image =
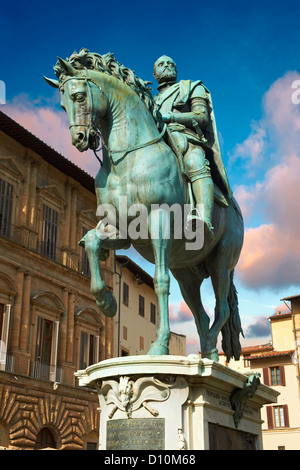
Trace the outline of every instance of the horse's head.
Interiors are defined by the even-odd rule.
[[[59,81],[44,77],[47,83],[53,87],[58,88],[61,93],[61,107],[67,112],[69,120],[69,126],[72,139],[72,143],[81,153],[89,148],[95,150],[99,144],[98,121],[105,115],[107,108],[107,100],[100,87],[89,75],[89,71],[76,69],[68,62],[58,58],[60,67],[63,71],[59,76]]]

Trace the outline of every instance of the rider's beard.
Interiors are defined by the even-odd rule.
[[[159,76],[157,76],[157,79],[159,83],[165,82],[176,81],[177,76],[176,71],[173,71],[167,68],[163,70]]]

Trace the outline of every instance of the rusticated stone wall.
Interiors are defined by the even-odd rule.
[[[42,428],[47,428],[51,432],[56,442],[56,448],[60,450],[85,450],[89,441],[96,444],[99,433],[99,421],[98,400],[96,392],[88,392],[79,388],[71,387],[28,378],[17,375],[0,373],[0,419],[2,440],[0,446],[6,447],[9,441],[9,448],[35,450],[38,434]]]

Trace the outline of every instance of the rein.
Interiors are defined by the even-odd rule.
[[[102,137],[101,137],[103,145],[103,146],[110,154],[115,153],[125,153],[125,154],[132,151],[147,147],[159,141],[165,133],[167,128],[168,127],[165,123],[163,129],[157,137],[152,140],[145,143],[134,146],[127,149],[110,149],[105,143]]]

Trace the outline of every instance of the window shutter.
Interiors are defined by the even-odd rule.
[[[9,335],[10,322],[11,310],[11,305],[7,304],[4,308],[3,320],[2,331],[2,335],[0,339],[1,340],[0,347],[0,370],[5,370],[6,366],[7,358],[8,343]]]
[[[130,305],[129,304],[129,287],[124,281],[123,284],[123,304],[126,306]]]
[[[36,347],[35,360],[36,362],[40,362],[41,360],[41,354],[42,342],[43,328],[44,324],[44,320],[43,318],[38,316],[37,319],[37,330]]]
[[[266,366],[264,369],[263,367],[263,378],[264,384],[268,386],[270,385],[269,376],[269,370]]]
[[[273,415],[273,411],[272,406],[268,406],[266,407],[267,417],[267,421],[268,429],[273,429],[274,427]]]
[[[88,367],[89,347],[89,337],[88,333],[82,331],[81,334],[80,353],[80,369],[86,369],[87,365]]]
[[[40,376],[41,364],[42,344],[42,340],[44,324],[44,318],[43,318],[39,316],[37,318],[37,334],[36,339],[35,356],[35,360],[33,365],[33,369],[32,374],[33,372],[33,377],[39,378]]]
[[[144,300],[145,300],[143,296],[139,295],[139,315],[143,317],[144,317],[144,302],[145,304]]]
[[[282,405],[284,416],[284,426],[286,427],[290,427],[289,422],[288,405]]]
[[[52,342],[51,347],[50,368],[50,375],[49,380],[54,382],[56,380],[57,362],[58,344],[59,325],[59,321],[54,321],[53,323],[53,327]]]
[[[95,336],[94,354],[94,362],[92,363],[98,363],[99,361],[100,345],[100,336]]]
[[[11,222],[13,203],[13,192],[14,188],[11,184],[4,180],[0,179],[0,234],[10,238]]]
[[[280,374],[280,383],[283,387],[284,386],[286,385],[285,376],[285,371],[284,366],[279,366]]]
[[[57,242],[58,222],[58,212],[50,207],[46,205],[44,205],[43,227],[41,253],[51,259],[56,260],[56,246]]]

